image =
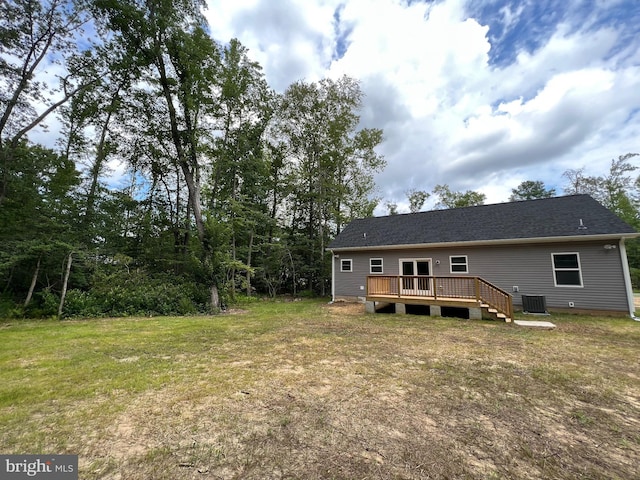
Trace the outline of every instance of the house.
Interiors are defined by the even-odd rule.
[[[634,229],[588,195],[568,196],[353,220],[327,248],[332,254],[332,300],[364,300],[370,313],[385,304],[395,305],[396,312],[404,312],[411,306],[428,307],[430,315],[440,315],[444,308],[467,308],[471,319],[486,316],[511,320],[514,307],[534,313],[567,310],[634,314],[633,295],[624,241],[640,236]]]

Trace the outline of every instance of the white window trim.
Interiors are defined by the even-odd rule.
[[[468,256],[466,255],[450,255],[449,257],[450,273],[453,274],[467,274],[469,273],[469,269]],[[464,264],[465,268],[465,272],[459,271],[454,271],[453,268],[454,263],[453,265],[452,259],[455,258],[461,258],[461,257],[465,258],[465,262]],[[458,263],[454,265],[464,265],[462,263]]]
[[[353,260],[349,258],[350,259],[340,259],[340,271],[343,272],[348,273],[352,273],[353,271]],[[343,268],[343,262],[347,262],[348,260],[350,267],[351,268],[347,270]]]
[[[551,255],[551,263],[553,275],[554,282],[554,286],[560,288],[584,288],[584,284],[583,280],[580,256],[579,252],[553,252]],[[558,284],[556,274],[557,271],[575,271],[577,270],[579,274],[580,285],[570,285]],[[578,267],[577,268],[555,268],[554,255],[576,255]]]
[[[370,258],[370,274],[378,274],[380,275],[384,273],[384,259],[379,257],[375,257],[377,258]],[[379,260],[380,262],[380,271],[378,272],[374,272],[373,269],[374,265],[371,263],[375,260]],[[378,265],[375,266],[378,267]]]
[[[399,273],[402,277],[402,266],[403,262],[413,262],[415,267],[416,266],[418,262],[428,262],[429,264],[429,268],[430,276],[434,276],[433,266],[433,262],[432,258],[400,258],[398,263]]]

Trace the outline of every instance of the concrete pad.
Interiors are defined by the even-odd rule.
[[[514,320],[515,324],[520,326],[529,327],[549,329],[553,329],[556,328],[556,325],[550,322],[546,321],[538,321],[518,320]]]

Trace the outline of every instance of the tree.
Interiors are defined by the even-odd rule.
[[[596,177],[585,176],[585,167],[577,169],[569,169],[563,172],[562,176],[567,179],[568,183],[563,188],[563,190],[566,195],[589,194],[595,198],[598,194],[600,180]]]
[[[242,283],[245,290],[251,294],[252,260],[254,251],[267,236],[270,228],[269,209],[269,182],[264,180],[269,176],[268,156],[265,147],[264,134],[273,112],[275,95],[269,88],[259,65],[249,59],[246,48],[236,39],[232,39],[222,50],[221,62],[215,88],[216,94],[215,127],[218,131],[210,152],[212,163],[210,180],[206,189],[207,203],[211,217],[229,224],[231,240],[226,282],[234,296],[237,283]]]
[[[420,211],[423,206],[425,201],[430,197],[429,193],[425,191],[412,189],[406,192],[407,198],[409,202],[409,208],[411,213],[415,213]]]
[[[151,0],[142,4],[133,0],[126,1],[96,0],[94,4],[98,16],[106,27],[121,36],[126,52],[146,74],[144,92],[160,102],[147,102],[156,109],[151,113],[157,118],[163,118],[169,131],[163,131],[168,139],[188,192],[188,207],[194,221],[202,255],[203,274],[210,278],[212,299],[217,298],[217,273],[214,264],[214,251],[218,246],[213,244],[213,232],[209,231],[202,204],[202,188],[205,146],[210,140],[207,118],[215,110],[214,86],[219,64],[219,48],[208,34],[206,22],[200,10],[205,4],[199,0]]]
[[[563,173],[568,182],[564,187],[565,194],[588,194],[598,201],[636,229],[640,228],[640,177],[634,178],[633,173],[639,168],[629,162],[637,155],[637,153],[628,153],[611,160],[608,174],[601,176],[590,176],[585,174],[585,168],[568,170]],[[637,239],[627,240],[627,256],[634,287],[638,288],[640,280],[640,243]]]
[[[564,188],[565,194],[589,194],[628,223],[634,226],[638,224],[638,195],[637,190],[640,185],[630,174],[638,168],[628,161],[640,154],[634,153],[628,153],[611,160],[608,174],[603,176],[588,176],[584,174],[584,167],[576,170],[568,170],[563,173],[563,177],[567,178],[569,183]]]
[[[638,221],[637,189],[638,179],[635,180],[629,175],[639,168],[628,161],[639,154],[636,153],[629,153],[624,155],[620,155],[617,160],[612,158],[608,175],[602,178],[601,183],[602,193],[596,199],[600,200],[604,205],[615,213],[624,220],[637,227]]]
[[[324,295],[330,273],[329,262],[325,261],[325,250],[330,238],[342,229],[343,225],[353,218],[372,214],[375,203],[369,197],[374,190],[373,174],[384,166],[384,159],[375,152],[375,148],[382,140],[382,131],[377,129],[358,129],[359,116],[357,112],[361,106],[362,96],[359,83],[355,80],[345,76],[336,81],[324,79],[317,83],[297,82],[290,86],[284,94],[278,111],[279,117],[275,131],[278,140],[287,145],[286,156],[288,171],[289,195],[287,202],[289,212],[290,237],[297,245],[293,257],[303,259],[298,270],[307,281],[306,287],[314,289]]]
[[[393,202],[387,202],[386,201],[385,206],[387,209],[388,215],[397,215],[398,213],[398,208],[397,203]]]
[[[59,142],[64,155],[84,167],[85,200],[82,218],[82,228],[86,236],[86,242],[90,243],[103,234],[103,219],[99,218],[100,214],[100,203],[105,192],[101,179],[106,172],[108,160],[123,152],[126,144],[122,126],[132,126],[125,112],[131,113],[131,95],[132,85],[139,77],[139,72],[131,60],[125,56],[121,45],[116,38],[106,43],[84,52],[82,62],[86,65],[81,74],[87,86],[60,109],[60,116],[63,123],[62,137]],[[75,64],[77,59],[70,59],[70,63]],[[90,82],[94,77],[100,80]]]
[[[547,189],[542,181],[531,181],[529,180],[521,182],[515,189],[512,189],[512,193],[509,199],[510,201],[529,200],[535,199],[550,198],[555,196],[556,192],[555,188]]]
[[[434,187],[433,194],[438,197],[438,201],[435,207],[437,209],[444,209],[457,208],[482,205],[486,199],[486,195],[475,191],[455,192],[451,191],[448,185],[444,184],[445,185],[437,185]]]
[[[314,83],[296,82],[281,96],[271,91],[258,64],[250,60],[246,50],[235,38],[223,45],[211,39],[202,11],[204,0],[42,0],[10,0],[0,5],[0,259],[4,292],[31,310],[45,297],[64,315],[95,293],[102,303],[89,313],[135,311],[105,306],[112,284],[154,286],[192,281],[198,293],[210,287],[212,306],[222,286],[221,298],[240,287],[250,295],[256,285],[270,293],[308,289],[325,294],[331,266],[325,251],[329,242],[352,218],[372,215],[377,202],[373,175],[384,166],[384,160],[375,150],[382,140],[382,130],[358,128],[362,94],[358,81],[347,77]],[[63,120],[56,152],[30,143],[27,135],[55,113]],[[123,187],[105,184],[106,173],[114,160],[125,167]],[[40,72],[53,60],[62,76],[53,83]],[[86,19],[98,38],[89,42],[78,36]]]
[[[78,206],[76,186],[79,182],[79,175],[73,162],[51,150],[38,146],[30,146],[23,140],[14,151],[14,156],[7,173],[7,195],[0,209],[0,277],[8,279],[2,289],[17,300],[24,299],[23,304],[28,306],[41,278],[47,278],[47,289],[59,288],[60,284],[52,280],[59,276],[61,263],[78,244]]]
[[[55,111],[87,85],[74,83],[74,77],[78,70],[67,70],[58,80],[58,85],[54,85],[41,66],[52,59],[58,64],[63,57],[71,57],[78,48],[74,36],[78,33],[85,21],[85,10],[75,8],[75,3],[62,0],[7,0],[0,4],[0,163],[2,171],[0,178],[0,206],[7,197],[8,172],[12,168],[10,164],[16,160],[16,153],[28,133],[40,125]],[[75,66],[82,69],[82,62],[76,62]],[[35,105],[43,105],[39,110]]]

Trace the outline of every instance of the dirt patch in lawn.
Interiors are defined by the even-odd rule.
[[[360,315],[364,315],[364,304],[356,302],[346,302],[338,301],[340,302],[331,303],[324,305],[324,309],[330,312],[332,315],[337,316],[350,315],[348,316]]]
[[[226,310],[221,314],[228,315],[239,315],[248,313],[248,310],[239,308],[231,308]]]

